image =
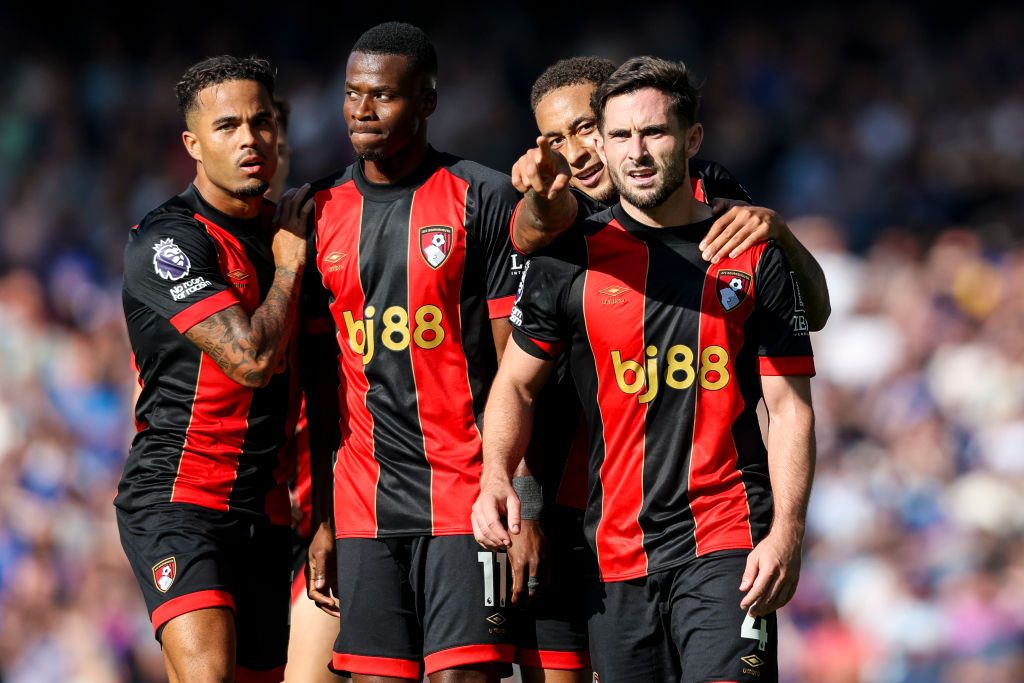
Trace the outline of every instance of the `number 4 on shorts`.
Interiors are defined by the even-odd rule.
[[[759,627],[755,628],[755,617],[748,613],[742,624],[740,637],[759,641],[759,650],[764,651],[766,648],[768,637],[767,624],[767,620],[763,617],[759,619],[760,623]]]

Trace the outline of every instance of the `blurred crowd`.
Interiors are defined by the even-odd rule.
[[[528,86],[551,60],[592,53],[618,59],[642,52],[686,60],[704,80],[705,156],[722,162],[747,184],[756,201],[779,209],[820,260],[829,279],[833,313],[826,330],[815,336],[818,460],[800,590],[780,621],[783,680],[792,683],[1020,683],[1024,676],[1024,219],[1024,10],[979,5],[946,13],[922,5],[749,9],[724,17],[708,9],[653,6],[629,17],[597,11],[585,17],[548,16],[549,8],[529,4],[478,10],[479,28],[418,9],[401,16],[430,30],[441,57],[440,108],[431,123],[434,145],[506,170],[534,136],[528,104]],[[42,38],[12,21],[0,26],[5,102],[0,121],[0,682],[9,683],[161,681],[164,670],[140,596],[118,541],[111,502],[132,429],[129,403],[133,382],[120,303],[121,252],[129,226],[189,182],[193,167],[181,148],[172,84],[189,63],[209,54],[233,51],[266,54],[279,68],[279,94],[291,102],[292,181],[299,185],[351,160],[340,114],[344,57],[355,36],[384,16],[337,18],[288,13],[270,31],[250,17],[239,24],[216,18],[184,40],[167,14],[154,16],[142,42],[118,23],[89,18]]]

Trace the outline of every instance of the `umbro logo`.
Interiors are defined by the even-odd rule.
[[[507,620],[504,616],[499,613],[496,613],[486,618],[486,620],[496,626],[500,626],[504,624]]]
[[[755,655],[750,655],[741,657],[741,661],[754,668],[760,667],[764,665],[764,661]]]
[[[599,293],[605,295],[605,298],[602,298],[601,303],[605,305],[609,305],[621,303],[625,303],[626,299],[622,295],[631,290],[629,288],[619,285],[612,285],[599,290]]]
[[[328,272],[333,272],[338,270],[342,267],[341,262],[347,257],[347,253],[335,251],[330,253],[323,258],[323,262],[330,265],[327,269]]]
[[[248,273],[243,270],[239,269],[235,269],[227,273],[230,278],[241,281],[249,277],[249,273]]]

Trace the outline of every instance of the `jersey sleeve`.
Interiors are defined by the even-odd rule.
[[[691,179],[695,184],[694,190],[696,198],[710,204],[716,199],[722,198],[752,203],[751,197],[748,191],[730,171],[720,164],[713,161],[695,160],[691,162]]]
[[[566,304],[569,289],[574,278],[577,268],[571,264],[554,257],[542,253],[531,258],[524,266],[510,319],[513,326],[512,336],[517,345],[532,356],[545,360],[554,360],[562,353],[570,336],[566,312]]]
[[[516,263],[510,235],[510,227],[513,214],[520,198],[507,176],[493,172],[485,178],[478,181],[475,194],[477,205],[474,215],[474,232],[484,251],[486,262],[486,296],[489,314],[492,319],[508,317],[513,306],[518,279],[514,270]]]
[[[782,250],[774,242],[770,242],[761,257],[755,276],[755,284],[757,300],[754,316],[754,331],[758,344],[760,375],[802,375],[813,376],[815,372],[808,325],[805,315],[804,306],[795,274],[791,269]]]
[[[179,332],[183,333],[212,315],[240,302],[221,271],[216,245],[207,233],[194,222],[183,217],[167,216],[146,223],[133,233],[125,250],[124,261],[125,290],[140,302],[169,321]]]

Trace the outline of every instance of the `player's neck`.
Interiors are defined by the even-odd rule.
[[[697,200],[693,195],[688,176],[677,190],[664,202],[657,207],[649,208],[641,208],[631,204],[624,196],[620,200],[624,211],[632,218],[640,223],[653,228],[687,225],[705,220],[712,216],[712,209],[706,204]]]
[[[226,191],[213,183],[200,167],[194,183],[202,198],[215,209],[231,217],[245,219],[256,217],[259,213],[263,198],[262,196],[240,198]]]
[[[429,151],[429,145],[425,136],[417,139],[395,154],[385,159],[363,161],[363,174],[370,182],[380,184],[392,184],[401,182],[415,171],[424,163]]]

